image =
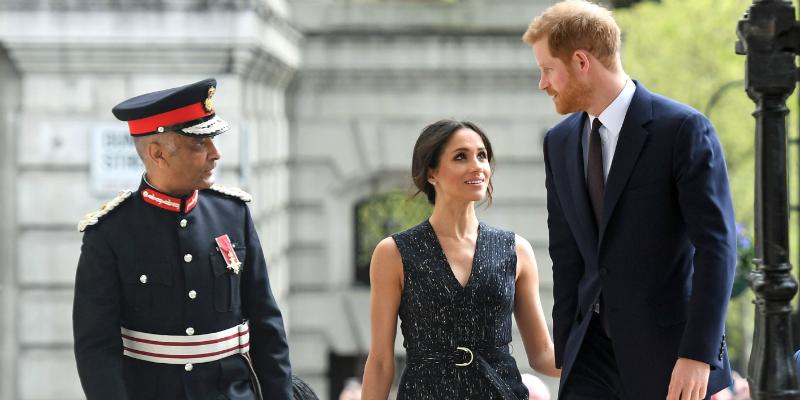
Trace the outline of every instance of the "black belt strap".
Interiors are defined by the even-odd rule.
[[[253,363],[249,352],[242,355],[246,362],[250,375],[250,379],[253,390],[257,400],[264,400],[260,383],[254,369]]]
[[[485,357],[494,358],[498,358],[509,355],[508,345],[488,348],[475,348],[461,347],[448,351],[424,350],[407,350],[408,364],[417,363],[438,363],[449,364],[456,368],[477,368],[479,372],[487,378],[497,393],[501,395],[503,400],[519,400],[519,399],[504,379],[500,376],[492,365],[487,361]]]

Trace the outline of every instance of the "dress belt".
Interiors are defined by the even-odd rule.
[[[249,349],[249,324],[245,322],[225,330],[208,334],[188,336],[154,334],[136,331],[122,327],[121,332],[123,347],[123,354],[129,357],[151,362],[169,364],[203,363],[218,360],[237,353],[246,354]]]
[[[496,347],[472,347],[460,346],[450,349],[407,349],[407,364],[419,363],[424,364],[430,363],[439,364],[450,364],[456,367],[462,368],[466,368],[474,365],[489,381],[498,394],[502,395],[503,400],[519,400],[506,381],[499,375],[495,369],[486,359],[499,358],[510,356],[508,345]]]

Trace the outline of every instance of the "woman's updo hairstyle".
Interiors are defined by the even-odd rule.
[[[444,148],[455,133],[461,129],[470,129],[480,136],[484,144],[491,169],[494,170],[494,159],[491,144],[484,132],[474,123],[467,121],[458,121],[444,118],[425,127],[418,138],[414,147],[412,159],[412,179],[418,191],[413,194],[424,193],[430,204],[435,204],[435,188],[428,180],[428,173],[437,168]],[[487,196],[489,204],[491,204],[493,187],[490,177],[487,189]]]

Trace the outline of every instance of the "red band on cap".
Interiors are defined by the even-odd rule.
[[[158,127],[166,127],[206,117],[213,114],[213,110],[209,112],[205,108],[202,103],[195,103],[190,105],[163,113],[136,120],[128,121],[129,128],[131,135],[138,135],[150,133],[158,131]]]

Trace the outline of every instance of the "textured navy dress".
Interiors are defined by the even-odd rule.
[[[462,287],[451,270],[443,250],[430,223],[426,221],[410,229],[392,236],[400,252],[403,261],[404,283],[399,311],[407,356],[407,364],[399,383],[398,400],[446,400],[479,399],[528,400],[528,391],[522,383],[516,364],[509,351],[515,290],[516,258],[514,233],[497,229],[480,223],[471,274],[466,285]]]

